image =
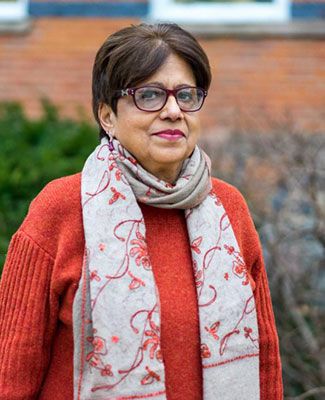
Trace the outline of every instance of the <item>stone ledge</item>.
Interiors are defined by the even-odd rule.
[[[225,25],[219,25],[179,24],[184,28],[192,33],[196,36],[203,38],[211,39],[221,37],[248,39],[279,38],[316,39],[321,40],[325,38],[325,23],[323,19],[318,21],[295,21],[284,24],[279,24],[237,25],[233,24]],[[19,21],[0,21],[0,35],[18,35],[30,33],[34,21],[30,18]],[[144,22],[154,22],[148,20]]]
[[[32,20],[28,18],[27,19],[16,21],[0,21],[0,35],[21,35],[26,34],[30,32],[32,28]]]
[[[317,20],[315,21],[294,21],[287,23],[276,24],[236,25],[191,25],[181,24],[181,26],[195,35],[202,38],[212,38],[223,37],[247,39],[279,38],[306,39],[325,39],[325,24],[324,20]]]

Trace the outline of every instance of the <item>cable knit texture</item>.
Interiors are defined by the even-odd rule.
[[[73,399],[73,364],[72,304],[80,277],[84,244],[80,197],[80,173],[72,176],[56,180],[47,185],[32,203],[27,217],[11,241],[0,286],[0,400],[26,400],[33,399],[62,400]],[[147,230],[147,242],[161,303],[161,319],[162,323],[161,344],[165,364],[167,400],[200,400],[202,396],[202,379],[197,302],[187,230],[183,211],[159,209],[140,204]],[[256,284],[254,295],[257,309],[260,345],[260,384],[261,400],[282,400],[282,383],[278,341],[265,269],[259,240],[245,202],[238,190],[222,181],[213,178],[214,190],[221,200],[228,214],[247,266]]]

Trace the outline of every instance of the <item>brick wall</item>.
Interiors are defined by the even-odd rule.
[[[202,111],[203,123],[206,130],[231,130],[240,125],[252,130],[263,130],[289,116],[298,128],[316,131],[325,130],[324,112],[325,108],[325,48],[323,40],[279,39],[242,40],[233,38],[215,38],[200,40],[210,59],[214,78],[206,104]],[[36,116],[40,111],[39,97],[46,96],[61,107],[63,114],[76,117],[80,108],[91,118],[91,70],[96,51],[107,36],[114,31],[131,23],[138,23],[137,19],[42,18],[34,20],[32,29],[27,35],[0,35],[0,100],[19,100],[24,104],[29,115]]]
[[[258,129],[263,130],[276,124],[288,123],[292,118],[292,124],[299,129],[307,129],[315,131],[325,131],[324,111],[325,107],[325,65],[324,61],[325,51],[324,41],[279,39],[252,40],[224,39],[206,41],[202,43],[210,58],[214,77],[210,95],[207,103],[206,120],[209,126],[217,125],[226,127],[240,125],[246,125],[248,129]]]

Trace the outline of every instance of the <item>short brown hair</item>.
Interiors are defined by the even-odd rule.
[[[159,67],[163,65],[169,55],[173,53],[185,60],[191,68],[196,80],[196,85],[207,90],[211,81],[211,74],[209,62],[206,54],[195,38],[189,33],[176,24],[164,23],[152,25],[143,23],[139,25],[132,25],[116,32],[107,38],[98,51],[94,62],[92,82],[92,104],[94,116],[99,125],[98,110],[101,103],[109,104],[115,113],[117,112],[117,98],[114,93],[118,90],[134,86],[149,78]],[[100,126],[100,137],[105,133]]]

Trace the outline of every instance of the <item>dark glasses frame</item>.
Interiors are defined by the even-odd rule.
[[[199,111],[202,107],[204,103],[206,97],[208,93],[207,90],[194,86],[186,86],[176,89],[169,89],[163,88],[159,86],[153,86],[147,85],[149,86],[144,86],[133,88],[129,88],[117,90],[117,97],[133,96],[133,101],[135,105],[139,110],[147,112],[156,112],[162,110],[166,104],[170,95],[173,95],[180,109],[184,112],[194,112]],[[162,90],[166,93],[166,98],[162,106],[158,108],[152,109],[154,110],[143,109],[137,104],[135,99],[136,91],[140,89],[144,89],[145,88],[150,88]],[[202,102],[198,108],[191,110],[183,109],[178,102],[177,96],[177,92],[185,89],[197,89],[202,91],[203,97]]]

